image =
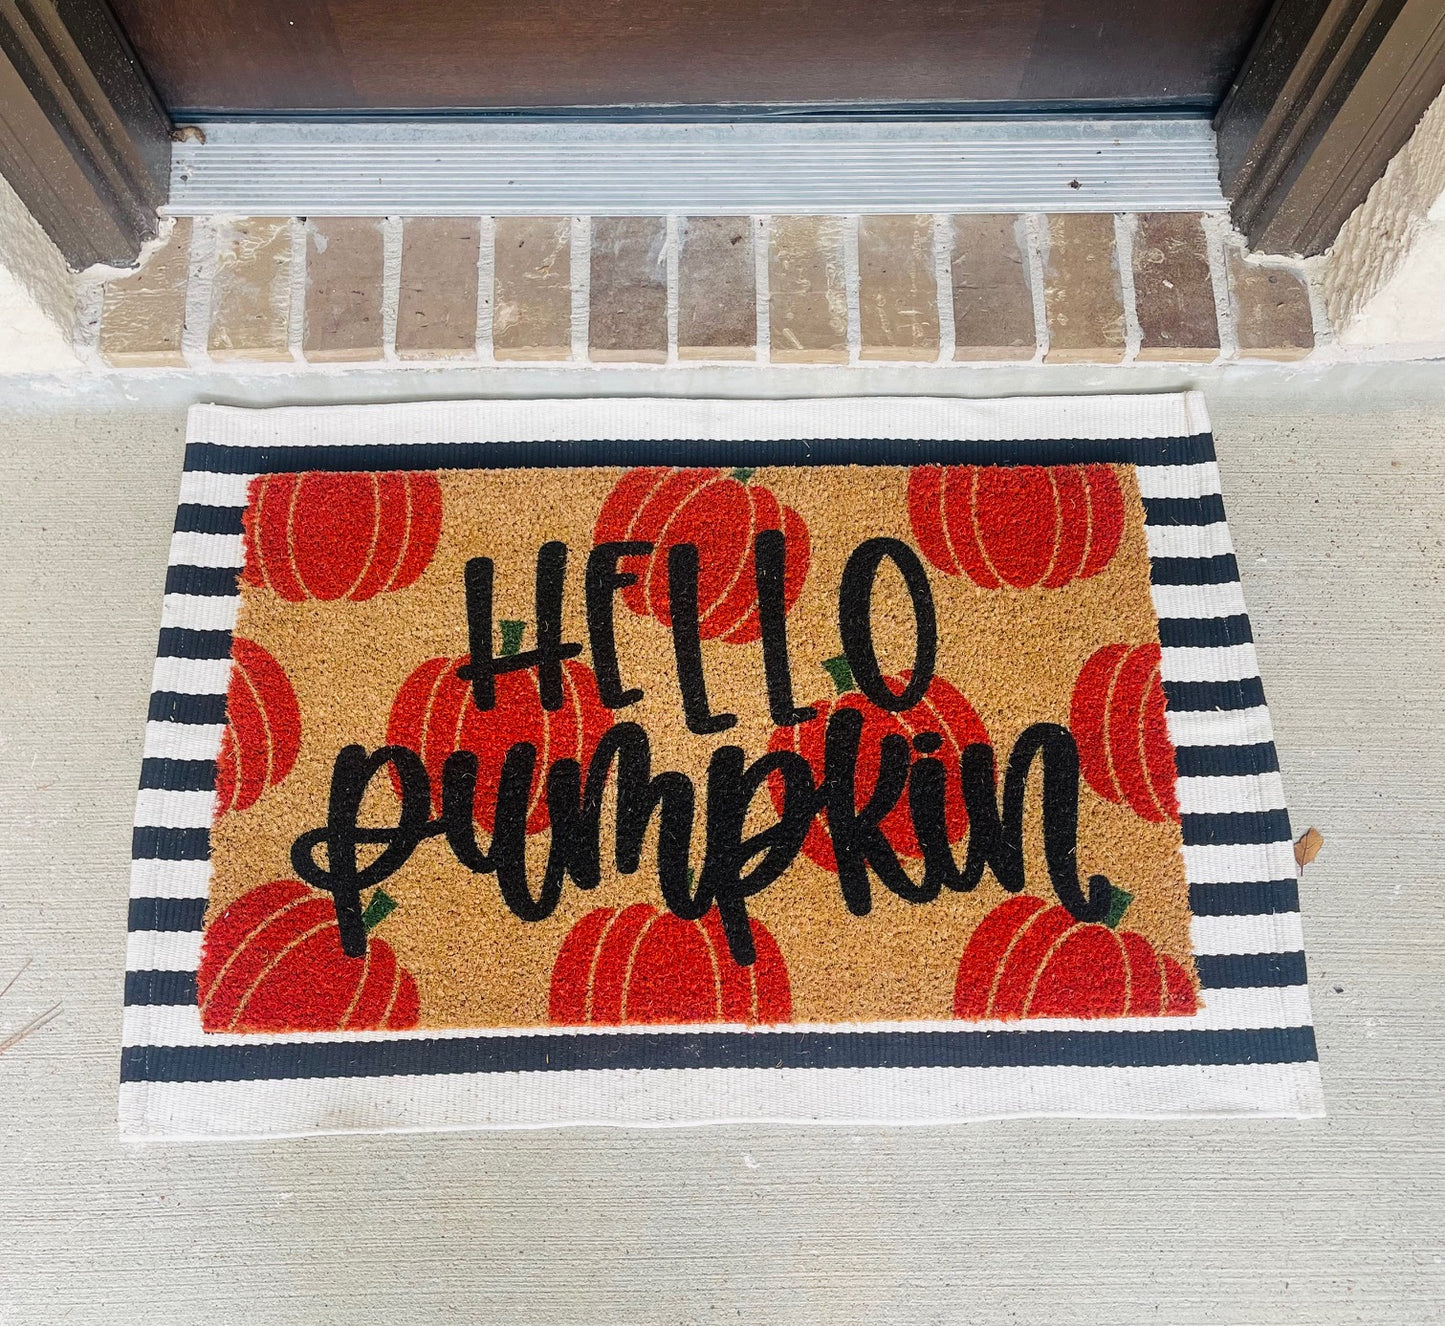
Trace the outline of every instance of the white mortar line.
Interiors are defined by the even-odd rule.
[[[770,271],[769,267],[771,228],[770,216],[760,215],[752,217],[754,266],[755,270],[756,332],[755,363],[767,365],[770,361]]]
[[[383,259],[381,311],[382,320],[383,360],[397,363],[396,336],[399,310],[403,224],[400,216],[387,216],[382,222]]]
[[[294,360],[299,363],[306,363],[303,352],[306,285],[306,263],[310,222],[304,218],[289,218],[288,223],[290,234],[290,257],[288,271],[290,286],[290,303],[288,321],[288,347]]]
[[[72,347],[77,357],[84,366],[93,370],[100,370],[106,367],[99,350],[100,329],[103,314],[106,277],[89,278],[83,277],[77,281],[75,292],[74,323]]]
[[[1296,272],[1304,283],[1309,302],[1315,340],[1315,353],[1324,347],[1334,348],[1335,342],[1335,330],[1329,314],[1322,286],[1322,278],[1325,268],[1325,255],[1316,256],[1289,264]]]
[[[187,270],[187,282],[181,345],[183,359],[189,367],[200,369],[210,365],[209,334],[218,261],[218,227],[215,217],[196,217],[193,223]]]
[[[1226,249],[1226,236],[1230,227],[1227,216],[1217,213],[1207,213],[1202,218],[1219,330],[1220,360],[1231,360],[1238,356],[1238,332],[1228,276],[1228,263]]]
[[[941,365],[953,362],[956,343],[952,280],[953,238],[951,216],[942,213],[933,215],[933,262],[936,287],[937,311],[939,334],[939,350],[935,362]]]
[[[842,217],[842,252],[845,286],[847,363],[856,367],[861,361],[861,287],[859,237],[861,218],[857,213]]]
[[[495,258],[496,222],[494,216],[479,217],[479,244],[475,348],[478,361],[486,366],[496,364],[493,343],[493,318],[495,287]]]
[[[571,222],[570,267],[572,334],[572,347],[571,358],[573,362],[585,363],[589,361],[590,311],[590,253],[591,217],[572,217]]]
[[[664,251],[666,282],[667,365],[676,366],[679,362],[678,348],[680,292],[679,287],[680,243],[680,216],[670,212],[665,218],[665,236]]]
[[[1048,239],[1047,219],[1044,214],[1029,213],[1025,215],[1026,261],[1031,291],[1036,337],[1036,353],[1031,362],[1038,364],[1043,362],[1049,348],[1049,333],[1044,289],[1045,283],[1044,268]]]
[[[1134,213],[1114,213],[1115,248],[1123,307],[1125,342],[1123,364],[1136,361],[1142,345],[1142,330],[1137,311],[1133,258],[1134,240],[1137,217]]]

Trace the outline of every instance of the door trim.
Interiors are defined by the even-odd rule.
[[[157,232],[157,211],[168,193],[171,124],[104,0],[0,0],[0,170],[74,270],[101,263],[125,266],[134,263],[142,243]]]
[[[1439,0],[1278,0],[1215,120],[1224,191],[1230,199],[1233,218],[1255,248],[1310,256],[1324,251],[1333,241],[1345,219],[1361,203],[1445,84],[1445,5]]]

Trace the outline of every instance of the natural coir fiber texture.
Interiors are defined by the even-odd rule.
[[[212,873],[197,996],[209,1031],[532,1027],[550,1023],[853,1023],[1188,1014],[1197,1006],[1189,911],[1141,497],[1132,465],[763,467],[753,469],[569,468],[263,476],[250,483],[245,561],[212,841]],[[864,807],[878,777],[879,741],[889,733],[915,763],[933,754],[945,773],[943,824],[960,868],[974,833],[958,788],[968,748],[991,747],[1000,797],[1011,752],[1040,723],[1070,732],[1078,750],[1077,875],[1111,881],[1106,914],[1081,918],[1054,889],[1043,842],[1049,758],[1035,759],[1022,804],[1022,893],[1011,894],[991,867],[970,890],[927,888],[908,791],[900,787],[877,828],[916,894],[868,871],[866,914],[841,886],[827,812],[819,809],[783,874],[744,901],[754,953],[737,955],[715,907],[697,919],[668,912],[657,869],[659,815],[649,819],[635,871],[616,867],[616,777],[603,795],[599,883],[585,890],[568,877],[547,914],[522,917],[491,874],[467,868],[444,833],[425,837],[400,867],[362,890],[364,957],[345,954],[331,893],[298,880],[293,845],[325,824],[340,752],[396,744],[417,751],[439,816],[445,758],[457,749],[478,754],[475,845],[488,849],[502,761],[515,742],[531,742],[539,763],[526,799],[525,872],[536,912],[553,836],[544,775],[556,759],[587,761],[613,723],[638,724],[650,745],[652,771],[685,774],[696,799],[689,881],[704,883],[710,764],[721,747],[740,747],[746,764],[777,751],[796,752],[822,780],[829,716],[849,709],[862,715],[854,804]],[[537,562],[546,544],[566,545],[559,640],[583,646],[561,669],[561,708],[543,708],[537,667],[501,674],[485,713],[458,669],[470,651],[467,564],[490,559],[495,657],[538,646]],[[918,703],[891,715],[861,693],[840,632],[840,586],[859,549],[881,539],[868,618],[879,671],[900,692],[912,674],[919,631],[898,544],[922,571],[937,623],[936,673]],[[710,713],[736,716],[722,731],[689,731],[680,686],[667,548],[696,546],[700,659]],[[754,561],[755,534],[783,533],[782,600],[793,705],[816,711],[805,723],[780,723],[770,708]],[[621,685],[642,695],[612,711],[599,694],[584,584],[588,554],[599,541],[653,544],[616,562],[639,581],[607,592]],[[376,769],[362,802],[362,826],[396,826],[399,782],[391,767]],[[759,833],[780,821],[783,777],[775,771],[750,798],[743,831]],[[323,873],[336,840],[313,853]],[[383,851],[375,842],[358,850],[364,864]]]

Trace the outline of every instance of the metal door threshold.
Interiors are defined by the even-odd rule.
[[[1206,120],[1162,117],[1131,119],[1009,119],[876,123],[560,123],[232,121],[206,123],[204,143],[178,142],[173,155],[169,214],[332,215],[740,214],[1043,211],[1207,211],[1223,209],[1213,131]]]

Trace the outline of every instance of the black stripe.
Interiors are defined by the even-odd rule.
[[[1277,988],[1306,985],[1307,981],[1305,955],[1300,951],[1282,953],[1237,954],[1229,955],[1195,955],[1194,962],[1202,986],[1207,989],[1240,988]]]
[[[125,1006],[182,1005],[194,1005],[196,1001],[195,973],[169,970],[145,970],[125,973]]]
[[[218,597],[236,596],[238,589],[239,569],[232,567],[206,567],[186,565],[174,565],[168,568],[165,586],[165,593]]]
[[[1200,746],[1180,747],[1175,750],[1176,771],[1180,777],[1210,777],[1251,775],[1279,771],[1277,751],[1272,742],[1252,745],[1230,746]]]
[[[176,508],[175,532],[179,534],[246,534],[246,526],[240,521],[246,507],[214,507],[199,503],[189,503],[184,502]]]
[[[129,904],[128,927],[130,931],[196,932],[201,930],[207,903],[205,899],[186,898],[180,899],[147,897],[132,899]]]
[[[1283,809],[1278,810],[1181,815],[1181,826],[1184,845],[1208,845],[1267,844],[1292,841],[1288,813]]]
[[[159,657],[172,657],[192,659],[230,659],[232,632],[223,630],[197,630],[170,627],[161,629],[157,653]]]
[[[185,861],[210,859],[209,831],[203,828],[174,828],[147,826],[138,826],[133,830],[132,855],[134,860],[151,859]]]
[[[185,470],[232,474],[293,472],[317,469],[331,471],[550,468],[597,466],[877,465],[1118,463],[1155,466],[1192,464],[1215,459],[1211,436],[1203,434],[1190,437],[1102,440],[933,441],[874,439],[779,440],[771,442],[698,440],[615,440],[300,446],[230,446],[213,443],[191,443],[186,449]]]
[[[1261,678],[1256,677],[1225,681],[1163,681],[1163,687],[1169,711],[1188,712],[1238,710],[1262,706],[1265,702]]]
[[[243,533],[243,507],[219,506],[196,504],[179,504],[174,527],[175,532],[186,532],[235,535]]]
[[[1252,633],[1248,617],[1242,614],[1225,617],[1207,618],[1163,618],[1158,621],[1161,646],[1166,647],[1225,647],[1252,642]]]
[[[207,760],[189,760],[165,758],[148,758],[143,760],[139,785],[141,789],[176,791],[213,791],[215,786],[215,762]]]
[[[227,696],[215,694],[197,694],[157,691],[152,694],[148,710],[148,720],[186,724],[223,724],[226,720]]]
[[[1238,565],[1233,554],[1222,554],[1210,557],[1151,557],[1151,583],[1158,586],[1197,586],[1230,583],[1239,581]]]
[[[799,1068],[820,1069],[1051,1066],[1135,1067],[1309,1062],[1318,1057],[1311,1027],[1248,1030],[943,1032],[647,1032],[608,1034],[549,1034],[440,1039],[404,1039],[343,1043],[271,1043],[239,1046],[129,1047],[122,1051],[122,1081],[229,1081],[466,1073],[703,1068]]]
[[[1190,911],[1196,916],[1225,916],[1264,915],[1299,912],[1297,882],[1292,879],[1270,881],[1200,884],[1189,886]]]
[[[1217,493],[1196,497],[1162,498],[1143,498],[1147,526],[1200,526],[1224,522],[1225,518],[1222,496]]]

